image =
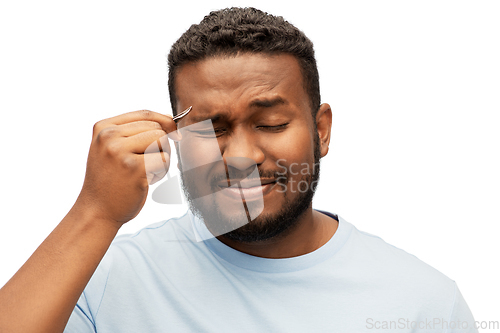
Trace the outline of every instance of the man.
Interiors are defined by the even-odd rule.
[[[474,331],[472,316],[454,282],[409,254],[357,229],[339,216],[313,210],[311,202],[319,175],[319,160],[327,154],[331,128],[331,111],[329,105],[320,103],[318,76],[311,42],[297,29],[282,19],[256,10],[234,8],[211,13],[198,25],[192,26],[174,45],[169,56],[169,90],[174,114],[191,107],[191,111],[179,121],[151,111],[138,111],[103,120],[95,124],[83,188],[73,208],[19,271],[2,289],[0,295],[0,327],[2,332],[215,332],[356,332],[380,329],[433,332]],[[110,245],[120,227],[138,214],[145,202],[149,185],[165,175],[170,152],[166,133],[175,141],[185,193],[190,203],[190,212],[182,217],[152,225],[131,236],[120,236]]]

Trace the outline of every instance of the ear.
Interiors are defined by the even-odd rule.
[[[329,104],[324,103],[320,107],[317,113],[316,117],[317,131],[319,136],[319,140],[321,157],[323,157],[328,153],[331,133],[332,121],[332,113],[331,108]]]

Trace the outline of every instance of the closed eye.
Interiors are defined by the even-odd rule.
[[[279,131],[284,129],[290,124],[288,123],[283,123],[285,124],[275,125],[263,125],[257,126],[257,128],[262,129],[268,131]]]
[[[198,134],[202,136],[209,136],[213,137],[214,135],[217,137],[218,137],[226,133],[226,129],[224,128],[214,128],[213,130],[201,131],[197,131]]]
[[[214,128],[216,129],[212,129],[202,130],[203,129],[197,130],[190,130],[190,132],[192,132],[199,136],[204,137],[212,137],[216,136],[217,137],[224,134],[227,131],[224,129],[220,129]]]
[[[225,128],[213,128],[215,129],[199,130],[193,130],[191,131],[195,133],[199,136],[204,137],[219,137],[227,133],[227,129]],[[257,126],[258,129],[270,132],[278,132],[283,130],[290,124],[288,123],[283,123],[285,124],[273,125],[261,125]]]

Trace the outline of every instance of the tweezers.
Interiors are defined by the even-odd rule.
[[[191,105],[190,107],[178,114],[174,117],[172,118],[174,122],[177,122],[178,121],[185,116],[191,111],[192,107]]]

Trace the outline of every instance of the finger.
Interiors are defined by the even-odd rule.
[[[164,130],[158,122],[150,121],[136,121],[134,122],[128,123],[120,125],[114,125],[119,136],[126,137],[132,136],[140,133],[152,130]]]
[[[100,135],[102,136],[105,131],[107,136],[116,137],[128,137],[145,132],[153,130],[159,130],[166,134],[159,123],[152,121],[138,121],[119,125],[110,125],[102,130],[101,129]],[[168,133],[168,137],[173,140],[178,141],[181,139],[180,132],[176,131]]]
[[[166,135],[164,135],[153,142],[145,149],[144,154],[150,154],[155,153],[162,152],[168,155],[170,155],[171,151],[170,144]]]
[[[147,178],[148,184],[152,185],[163,178],[167,174],[169,167],[170,161],[170,157],[168,154],[159,152],[160,153],[150,153],[142,155],[144,160],[145,172]]]
[[[132,136],[124,138],[121,143],[125,148],[125,150],[136,154],[144,154],[158,152],[165,152],[170,155],[170,145],[168,141],[168,137],[163,130],[152,130],[150,131],[142,132]]]
[[[151,185],[152,185],[164,178],[164,176],[168,173],[166,172],[165,172],[161,174],[148,174],[147,176],[148,184]]]
[[[134,135],[151,130],[164,130],[159,123],[152,121],[137,121],[129,123],[120,125],[112,125],[116,126],[116,130],[118,135],[125,137],[133,136]],[[167,134],[169,138],[175,141],[180,141],[182,137],[180,131],[174,131]]]
[[[130,123],[138,121],[151,121],[159,123],[162,129],[167,133],[173,132],[177,130],[177,127],[171,116],[158,113],[153,111],[147,110],[140,110],[126,113],[113,117],[102,120],[98,123],[100,128],[105,128],[112,125],[121,125]]]

